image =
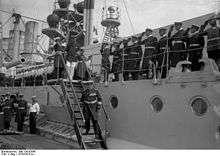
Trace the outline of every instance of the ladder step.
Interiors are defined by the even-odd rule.
[[[98,143],[102,142],[102,140],[96,139],[92,140],[88,140],[84,141],[86,143]]]

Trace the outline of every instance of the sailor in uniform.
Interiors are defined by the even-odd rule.
[[[200,70],[199,58],[200,60],[202,57],[202,53],[204,45],[204,40],[203,36],[200,35],[199,30],[200,27],[196,25],[192,25],[190,31],[189,36],[188,34],[187,45],[188,49],[189,53],[188,51],[189,56],[188,59],[191,63],[191,71],[196,71]]]
[[[168,33],[169,41],[169,45],[171,50],[169,54],[170,62],[171,67],[173,67],[175,68],[178,62],[183,61],[187,59],[186,42],[187,36],[189,29],[188,30],[184,30],[182,27],[182,23],[180,22],[175,22],[175,24],[171,26],[169,31]],[[176,32],[171,36],[171,34],[173,31],[174,25],[175,27]]]
[[[56,37],[58,38],[55,38],[55,42],[56,42],[54,46],[55,55],[54,60],[54,72],[52,73],[56,74],[53,76],[56,78],[64,78],[65,62],[65,54],[61,52],[64,52],[65,47],[63,46],[61,42],[60,37]],[[62,60],[61,55],[62,55],[64,59],[64,63]]]
[[[202,25],[201,31],[203,31],[202,35],[207,35],[208,41],[207,45],[207,49],[208,57],[214,60],[215,60],[215,61],[219,68],[220,70],[220,52],[219,54],[220,46],[220,29],[217,25],[216,19],[212,17],[213,18],[211,18],[204,23],[204,25]],[[209,23],[210,27],[205,30],[204,30]]]
[[[104,73],[104,82],[107,82],[108,80],[110,70],[111,66],[109,58],[110,56],[111,48],[110,43],[103,43],[101,48],[101,52],[100,50],[102,56],[102,60],[101,65],[102,63],[102,69]]]
[[[158,63],[158,67],[157,69],[159,73],[160,71],[161,77],[162,78],[166,78],[167,71],[167,67],[169,70],[169,65],[167,63],[167,58],[168,46],[167,48],[168,42],[168,36],[166,35],[167,29],[165,28],[160,28],[159,31],[160,38],[158,42],[158,48],[159,54],[157,58]]]
[[[4,117],[4,129],[8,130],[10,129],[10,125],[12,117],[13,109],[13,104],[11,99],[10,98],[10,93],[6,93],[6,97],[5,98],[3,107]]]
[[[22,132],[23,130],[23,126],[25,121],[25,117],[27,114],[28,105],[26,100],[23,99],[24,95],[22,94],[19,95],[18,104],[17,111],[15,120],[17,123],[17,131]]]
[[[143,58],[142,67],[142,73],[147,75],[145,76],[149,79],[153,78],[153,62],[155,59],[155,54],[157,54],[157,48],[158,42],[157,38],[152,35],[153,31],[152,29],[147,28],[141,39],[141,44],[145,45],[145,49],[143,57],[145,58]]]
[[[30,116],[29,114],[29,119],[30,133],[32,134],[36,134],[37,132],[36,124],[37,116],[40,112],[40,107],[37,101],[36,96],[32,96],[32,102],[29,107],[30,107],[29,110]]]
[[[114,77],[113,81],[119,81],[119,73],[121,72],[122,64],[122,55],[119,50],[120,42],[118,41],[117,43],[116,41],[114,42],[113,43],[111,47],[111,55],[113,55],[113,60],[112,64],[111,73],[115,74],[114,75]]]
[[[127,59],[128,64],[127,62],[128,70],[129,70],[125,76],[123,76],[127,78],[124,80],[128,80],[129,73],[130,75],[131,73],[132,80],[138,80],[140,67],[140,63],[142,55],[141,48],[138,43],[138,40],[136,36],[132,36],[130,41],[129,41],[127,46],[128,52],[128,57],[127,55],[128,61]]]
[[[98,131],[97,127],[98,121],[98,114],[99,110],[101,107],[102,103],[102,99],[100,93],[95,89],[91,86],[87,86],[89,87],[83,91],[81,99],[81,102],[83,102],[83,112],[85,119],[85,130],[86,130],[84,134],[87,135],[89,134],[90,128],[90,120],[92,120],[93,125],[95,134],[97,138]]]

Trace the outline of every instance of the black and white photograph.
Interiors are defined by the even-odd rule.
[[[17,155],[38,155],[38,151],[50,150],[52,153],[68,151],[68,154],[60,153],[59,155],[68,155],[78,150],[113,150],[122,151],[133,150],[137,151],[176,150],[210,150],[214,151],[220,149],[220,0],[81,0],[0,0],[0,155],[6,156]]]

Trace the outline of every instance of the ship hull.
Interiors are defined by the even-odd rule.
[[[212,81],[204,83],[198,82],[179,83],[168,83],[164,81],[159,85],[154,85],[151,80],[141,80],[139,81],[115,82],[108,85],[100,84],[96,85],[102,95],[104,105],[111,119],[110,121],[104,120],[104,117],[101,115],[102,126],[109,132],[107,142],[111,148],[117,149],[122,148],[126,149],[130,148],[137,149],[149,148],[172,149],[220,149],[220,143],[215,138],[216,130],[220,123],[219,118],[214,111],[212,107],[219,105],[220,97],[219,93],[213,87],[220,83]],[[38,87],[25,87],[1,88],[1,94],[8,92],[15,93],[19,92],[25,94],[25,98],[30,102],[32,94],[38,96],[42,109],[47,116],[48,120],[67,124],[71,124],[66,107],[62,102],[62,93],[59,86],[40,86]],[[202,116],[198,116],[193,112],[190,101],[197,96],[206,97],[208,104],[208,111]],[[150,101],[153,96],[160,97],[164,103],[161,112],[157,112],[153,111]],[[118,104],[117,108],[113,108],[109,102],[112,95],[116,96],[118,99]]]

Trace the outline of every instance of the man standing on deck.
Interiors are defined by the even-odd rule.
[[[158,66],[157,71],[161,74],[161,78],[166,78],[167,68],[169,69],[169,65],[167,64],[167,54],[168,46],[167,48],[168,42],[168,38],[166,34],[167,30],[166,28],[160,28],[159,31],[160,38],[158,44],[158,48],[159,54],[157,58],[158,64]],[[168,65],[168,67],[166,66]],[[162,70],[162,74],[161,72]]]
[[[102,99],[100,93],[90,85],[87,89],[83,91],[81,99],[81,102],[83,102],[83,114],[85,118],[85,131],[84,135],[88,135],[90,130],[90,121],[91,119],[93,124],[94,130],[94,132],[97,139],[98,137],[98,126],[97,128],[98,120],[98,112],[101,107],[102,103]]]
[[[220,70],[220,55],[219,51],[220,49],[220,29],[217,25],[216,18],[213,17],[211,18],[204,23],[204,25],[202,25],[201,30],[200,29],[202,35],[207,35],[208,41],[207,45],[207,49],[208,57],[214,60],[215,60],[215,61],[219,68]],[[206,30],[204,30],[208,24],[211,26],[211,27]]]
[[[13,104],[10,99],[10,93],[7,93],[4,101],[3,111],[4,113],[4,129],[9,130],[10,128],[10,124],[12,116],[12,112]]]
[[[188,36],[187,43],[189,57],[189,61],[192,63],[191,66],[191,71],[196,71],[200,70],[199,58],[200,60],[202,57],[202,53],[204,45],[204,40],[203,36],[200,35],[199,30],[200,27],[196,25],[192,25],[190,29],[190,32]]]
[[[173,67],[175,68],[178,62],[183,61],[187,59],[186,42],[187,36],[189,29],[185,30],[182,27],[182,23],[180,22],[175,22],[175,24],[171,26],[169,31],[168,33],[169,41],[169,45],[171,50],[169,54],[170,62],[171,67]],[[174,26],[175,26],[176,32],[171,37],[171,34],[173,31]]]
[[[149,79],[153,78],[153,71],[152,66],[153,68],[153,63],[155,63],[155,54],[157,54],[157,48],[158,42],[157,38],[152,35],[153,31],[153,30],[148,28],[145,30],[145,34],[142,36],[141,40],[141,44],[143,44],[145,45],[145,49],[143,57],[142,69],[142,73],[145,74],[146,74],[147,79]]]
[[[55,38],[55,42],[56,42],[54,46],[55,55],[54,60],[54,77],[59,79],[60,78],[64,78],[65,66],[65,62],[64,63],[62,60],[61,56],[63,56],[64,60],[65,61],[65,57],[64,53],[62,55],[62,51],[63,53],[65,48],[62,44],[61,39],[60,41],[60,37],[56,37],[58,38]]]
[[[28,105],[27,106],[27,101],[23,99],[23,96],[25,95],[21,94],[19,96],[18,102],[18,106],[15,120],[17,123],[17,131],[21,132],[23,131],[23,127],[25,119],[25,117],[27,113],[27,109]]]
[[[40,107],[37,101],[36,96],[32,96],[32,104],[30,106],[30,111],[29,109],[30,114],[29,119],[30,133],[32,134],[36,134],[37,132],[36,124],[37,116],[40,112]]]

